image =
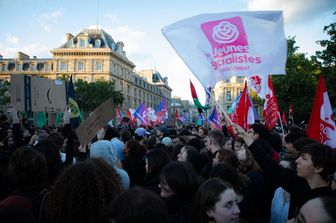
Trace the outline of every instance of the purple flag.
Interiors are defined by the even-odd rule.
[[[220,121],[217,111],[216,106],[214,106],[214,107],[211,114],[210,115],[208,119],[212,128],[215,129],[221,129]]]
[[[133,116],[140,120],[142,124],[146,126],[148,123],[148,110],[143,103],[141,103],[138,108],[134,111]]]

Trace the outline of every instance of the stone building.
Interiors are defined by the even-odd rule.
[[[167,77],[163,78],[159,72],[153,71],[151,77],[137,74],[134,69],[136,65],[127,58],[123,42],[115,42],[113,38],[106,32],[102,29],[84,29],[76,35],[66,33],[66,42],[59,47],[51,50],[52,58],[48,58],[42,59],[30,56],[21,52],[17,52],[17,57],[8,59],[0,57],[0,81],[10,80],[10,74],[19,74],[43,76],[52,79],[56,79],[60,76],[65,75],[73,75],[73,80],[75,81],[80,79],[89,82],[93,82],[99,79],[108,80],[114,82],[116,89],[122,92],[124,97],[123,108],[136,108],[140,103],[144,103],[148,107],[156,108],[164,96],[170,101],[172,91],[168,84]]]

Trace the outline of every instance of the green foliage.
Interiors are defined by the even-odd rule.
[[[263,106],[264,102],[264,100],[258,96],[258,95],[254,90],[250,90],[252,91],[249,91],[249,93],[252,99],[254,105],[256,105]]]
[[[59,80],[69,82],[70,80],[71,75],[69,74],[61,74],[56,78]]]
[[[320,40],[316,42],[321,45],[324,49],[322,51],[318,51],[316,52],[316,56],[311,58],[317,63],[321,63],[321,72],[325,79],[326,84],[330,100],[332,107],[336,107],[336,22],[334,22],[329,25],[325,26],[324,27],[323,31],[327,33],[330,37],[330,39],[326,40]],[[336,12],[334,12],[334,15],[336,15]]]
[[[318,76],[320,73],[320,66],[310,59],[306,57],[306,55],[302,53],[297,52],[299,48],[295,44],[295,37],[293,37],[288,39],[288,54],[286,67],[286,71],[287,75],[275,76],[272,77],[274,89],[276,93],[277,98],[280,109],[280,111],[286,111],[288,114],[290,101],[293,103],[294,111],[294,118],[297,124],[303,120],[309,120],[311,110],[313,101],[315,96],[315,92]]]
[[[91,112],[102,103],[108,99],[112,97],[115,104],[115,105],[120,104],[122,103],[124,99],[122,93],[120,92],[115,90],[115,86],[113,82],[101,80],[97,80],[96,82],[91,82],[89,83],[85,81],[79,80],[73,85],[75,85],[75,89],[77,97],[77,101],[79,108],[84,110],[86,112]]]
[[[10,96],[9,91],[10,83],[7,81],[3,81],[5,82],[0,82],[0,106],[7,105],[10,103]]]

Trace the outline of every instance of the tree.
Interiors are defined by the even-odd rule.
[[[332,106],[336,107],[336,22],[335,22],[323,27],[323,31],[327,33],[330,37],[330,39],[326,40],[320,40],[316,42],[325,48],[321,51],[316,51],[316,56],[312,57],[313,60],[321,65],[322,74],[325,78],[328,91],[328,93]],[[336,11],[332,14],[336,15]]]
[[[112,97],[115,105],[121,104],[124,100],[123,96],[121,92],[115,90],[115,84],[110,81],[98,80],[95,82],[91,82],[89,83],[83,80],[79,80],[74,84],[77,97],[77,101],[79,108],[84,110],[86,112],[91,112],[97,107],[101,104],[108,99]]]
[[[0,106],[8,105],[10,102],[10,98],[9,89],[10,83],[7,81],[3,81],[5,82],[0,82]]]
[[[303,121],[303,120],[308,121],[309,119],[312,105],[315,94],[316,84],[317,84],[318,76],[321,72],[319,64],[316,63],[312,60],[306,57],[306,55],[298,52],[299,47],[295,45],[295,37],[288,38],[288,54],[286,68],[286,75],[273,76],[273,84],[279,105],[280,111],[288,111],[290,102],[292,102],[294,107],[295,112],[294,117],[296,123]]]

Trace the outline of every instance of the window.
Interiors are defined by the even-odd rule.
[[[119,90],[123,91],[123,81],[120,81],[120,85]]]
[[[94,48],[100,48],[101,44],[101,40],[100,39],[96,39],[95,41]]]
[[[130,85],[127,85],[127,93],[130,94]]]
[[[16,71],[20,71],[21,69],[21,64],[16,64]]]
[[[69,40],[67,43],[68,48],[74,47],[73,46],[73,40]]]
[[[102,62],[100,61],[95,61],[95,70],[97,71],[101,71],[102,69]]]
[[[78,61],[77,64],[77,70],[80,71],[84,71],[85,67],[85,63],[82,61]]]
[[[80,47],[85,47],[86,45],[86,40],[84,39],[80,39],[79,43]]]
[[[36,66],[37,65],[33,64],[31,66],[31,71],[36,71]]]
[[[225,80],[226,83],[231,83],[231,77],[227,77]]]
[[[60,70],[62,71],[66,71],[67,69],[67,63],[65,62],[61,62],[60,65]]]
[[[237,77],[237,83],[244,83],[244,77]]]
[[[226,99],[227,101],[231,101],[232,99],[232,94],[231,90],[227,90],[226,93]]]
[[[45,64],[45,71],[50,71],[50,64]]]

